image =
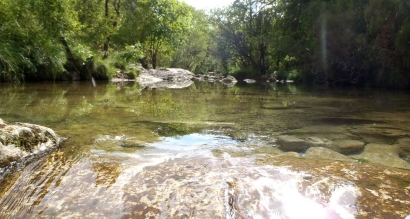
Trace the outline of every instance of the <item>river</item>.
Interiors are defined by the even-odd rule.
[[[67,140],[49,155],[36,158],[24,163],[0,182],[0,218],[248,218],[330,218],[406,218],[410,213],[410,95],[406,92],[350,88],[346,89],[301,87],[294,85],[253,85],[243,84],[227,87],[219,83],[200,82],[184,89],[143,89],[137,84],[98,83],[94,88],[90,83],[44,83],[17,85],[0,84],[0,118],[8,122],[26,122],[50,127]],[[293,151],[285,147],[289,138],[305,142],[309,149]],[[355,142],[355,147],[345,146],[346,142]]]

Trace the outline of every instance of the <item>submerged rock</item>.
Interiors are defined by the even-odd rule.
[[[277,140],[278,148],[286,152],[290,151],[297,152],[302,152],[306,151],[309,147],[309,144],[305,141],[296,137],[287,135],[281,135],[283,136],[278,136]]]
[[[124,151],[120,149],[122,148],[137,149],[141,149],[146,148],[146,144],[147,142],[140,140],[134,137],[129,137],[124,135],[120,136],[115,136],[113,137],[109,135],[104,135],[99,137],[99,138],[95,140],[96,146],[96,148],[100,148],[109,152],[118,151]]]
[[[11,162],[19,160],[34,154],[38,154],[46,151],[56,147],[63,139],[57,136],[54,131],[49,128],[37,125],[25,123],[8,124],[0,119],[0,167],[2,168],[8,166]]]
[[[311,147],[317,147],[332,148],[332,141],[329,140],[324,138],[314,137],[309,137],[305,140],[307,140],[307,142],[310,146]]]
[[[337,151],[344,154],[350,154],[359,152],[364,149],[365,143],[360,141],[354,140],[338,140],[340,141],[336,141],[333,143]]]
[[[404,139],[399,139],[398,143],[399,145],[399,155],[401,158],[409,163],[410,163],[410,138],[402,138]]]
[[[348,161],[352,161],[354,160],[344,155],[334,151],[333,150],[321,147],[312,147],[307,150],[305,156],[307,158],[313,158],[326,159],[335,160]]]
[[[408,131],[404,130],[398,128],[393,125],[385,124],[378,124],[374,123],[376,124],[371,124],[356,126],[352,128],[349,129],[349,132],[357,136],[361,137],[365,141],[371,143],[373,143],[394,144],[397,139],[400,138],[408,137]]]
[[[316,137],[321,138],[325,138],[332,141],[342,140],[349,139],[355,139],[356,136],[351,134],[347,129],[347,128],[343,126],[327,125],[316,125],[312,126],[308,126],[298,129],[293,130],[288,134],[296,135],[300,138],[308,138],[313,136]]]
[[[378,144],[372,143],[367,145],[362,153],[358,155],[352,156],[354,158],[373,163],[375,163],[390,167],[401,168],[406,169],[410,169],[410,164],[405,161],[402,158],[401,160],[399,154],[400,146],[398,145],[392,145]]]

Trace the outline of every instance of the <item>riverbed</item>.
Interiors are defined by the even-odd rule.
[[[27,122],[49,127],[67,140],[48,155],[32,159],[21,164],[0,182],[0,218],[292,218],[406,218],[410,213],[410,96],[407,92],[350,88],[303,87],[291,84],[264,85],[252,84],[238,84],[229,88],[220,83],[197,82],[185,89],[145,89],[136,84],[99,83],[94,88],[90,82],[64,83],[45,83],[14,85],[0,84],[0,118],[8,122]],[[300,151],[284,150],[284,143],[278,140],[284,136],[320,143]],[[363,145],[354,151],[332,146],[345,141],[353,141]]]

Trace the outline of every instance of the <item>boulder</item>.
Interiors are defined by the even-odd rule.
[[[0,119],[0,167],[2,168],[8,166],[11,162],[20,160],[25,158],[31,155],[39,154],[45,152],[54,148],[58,146],[63,139],[57,136],[54,131],[49,128],[37,125],[25,123],[8,124]]]
[[[176,68],[161,68],[157,69],[152,69],[147,73],[157,78],[159,78],[163,80],[175,82],[180,82],[184,81],[191,80],[194,78],[194,74],[191,72],[187,70]]]
[[[279,149],[286,152],[290,151],[295,152],[304,152],[309,148],[309,144],[305,141],[296,137],[287,135],[281,135],[283,136],[278,136],[277,140],[277,144]]]
[[[188,87],[193,84],[192,80],[195,76],[194,74],[187,70],[176,68],[161,68],[157,69],[150,69],[152,70],[142,72],[136,80],[144,87],[155,88],[172,88],[176,89]]]
[[[163,81],[163,79],[158,78],[146,72],[147,73],[141,73],[137,79],[137,83],[138,82],[143,86],[150,84],[158,83],[159,82]]]

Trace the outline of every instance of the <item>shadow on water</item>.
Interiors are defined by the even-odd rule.
[[[370,92],[330,90],[324,92],[309,88],[302,88],[292,85],[245,85],[226,87],[220,84],[194,83],[191,87],[179,90],[144,89],[132,83],[123,86],[99,83],[95,89],[88,84],[77,83],[73,84],[28,84],[23,87],[2,87],[0,101],[0,117],[9,122],[29,122],[47,126],[68,139],[61,147],[49,155],[35,159],[0,182],[0,218],[229,218],[382,218],[386,216],[393,218],[405,218],[408,214],[410,191],[408,163],[403,161],[410,158],[405,145],[410,132],[410,106],[404,104],[410,96],[402,94],[369,95]],[[290,135],[303,139],[325,139],[329,142],[353,141],[363,145],[362,152],[351,156],[344,156],[331,148],[311,147],[304,156],[294,152],[283,152],[277,148],[279,135]]]

